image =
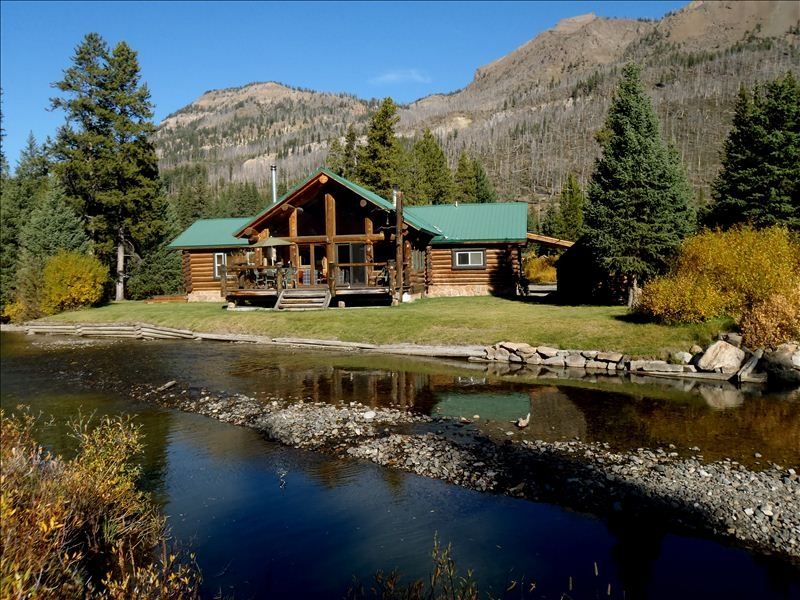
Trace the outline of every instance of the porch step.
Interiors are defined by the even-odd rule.
[[[289,289],[281,291],[278,297],[275,306],[275,310],[306,310],[325,309],[329,306],[331,299],[329,290],[314,290]]]

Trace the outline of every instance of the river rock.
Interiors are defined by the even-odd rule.
[[[680,352],[676,352],[672,354],[673,359],[680,363],[685,364],[689,364],[694,356],[690,352],[681,351]]]
[[[601,370],[607,370],[609,363],[601,361],[593,360],[587,360],[585,367],[586,369]]]
[[[525,354],[521,355],[524,362],[529,365],[538,365],[542,364],[542,358],[536,353],[531,354]]]
[[[724,373],[736,373],[741,366],[745,358],[744,351],[725,341],[719,340],[707,348],[703,355],[697,363],[697,367],[701,370],[706,371],[716,371]]]
[[[783,382],[794,384],[800,383],[800,347],[795,343],[780,344],[775,351],[764,354],[764,367],[771,377]]]
[[[545,358],[542,362],[543,365],[554,366],[558,366],[562,367],[565,366],[565,357],[561,356],[550,356],[552,357]]]
[[[511,353],[506,349],[501,346],[496,349],[495,356],[495,360],[500,361],[508,361]]]
[[[579,354],[571,354],[565,357],[565,363],[567,367],[582,368],[586,366],[586,359]]]
[[[559,352],[559,350],[555,348],[544,346],[537,347],[537,352],[544,358],[549,358],[557,356]]]
[[[530,352],[534,351],[532,346],[526,343],[504,342],[500,342],[499,346],[506,349],[511,353]]]
[[[619,363],[623,358],[623,354],[616,352],[599,352],[596,356],[596,360],[615,363]]]
[[[661,372],[683,372],[683,365],[670,364],[663,361],[630,361],[629,366],[630,364],[629,371]]]

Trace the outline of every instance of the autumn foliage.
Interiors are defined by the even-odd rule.
[[[195,598],[199,584],[199,573],[191,560],[169,552],[165,542],[165,521],[147,495],[137,488],[139,469],[132,460],[142,449],[140,432],[128,419],[105,419],[96,427],[90,427],[86,421],[73,423],[73,433],[80,447],[77,457],[68,461],[45,451],[33,438],[34,419],[28,415],[13,417],[0,412],[2,432],[0,447],[2,485],[0,489],[0,517],[2,521],[2,553],[0,557],[0,598],[100,598],[107,599],[140,598]]]
[[[786,228],[776,227],[758,230],[744,225],[725,231],[706,231],[685,241],[670,275],[655,279],[645,286],[637,311],[666,323],[700,322],[716,317],[729,316],[739,324],[747,342],[754,345],[773,345],[798,334],[790,325],[800,321],[796,298],[800,284],[800,244]]]
[[[53,314],[67,310],[71,310],[96,304],[101,300],[103,293],[103,286],[107,279],[108,271],[100,261],[94,257],[73,252],[62,252],[48,259],[44,269],[41,305],[44,314]]]

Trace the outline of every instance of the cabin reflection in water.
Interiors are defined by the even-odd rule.
[[[798,459],[787,449],[800,447],[800,399],[790,395],[783,401],[717,385],[695,386],[689,392],[649,382],[647,387],[618,378],[605,389],[502,380],[491,377],[398,370],[388,371],[376,368],[279,362],[260,367],[250,364],[240,364],[238,375],[250,376],[258,372],[258,389],[267,399],[273,397],[294,401],[321,402],[344,405],[354,402],[374,407],[394,407],[429,415],[473,420],[478,415],[478,424],[486,435],[506,436],[509,430],[521,439],[553,441],[579,439],[589,442],[609,443],[616,448],[658,447],[670,442],[685,448],[700,446],[706,458],[733,456],[745,461],[752,455],[751,447],[774,460],[796,465]],[[519,430],[511,423],[531,413],[530,423],[525,429]]]

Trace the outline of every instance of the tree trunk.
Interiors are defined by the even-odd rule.
[[[125,285],[124,281],[125,271],[125,260],[124,235],[121,231],[119,233],[117,249],[117,274],[115,300],[117,301],[121,301],[125,299]]]
[[[628,290],[628,308],[633,308],[637,304],[639,300],[640,292],[638,285],[638,280],[635,275],[631,277],[631,284]]]

